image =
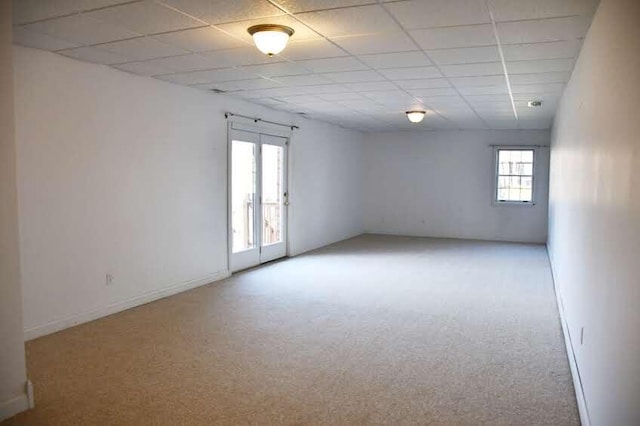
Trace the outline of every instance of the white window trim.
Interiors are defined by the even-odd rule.
[[[537,146],[517,145],[493,145],[493,191],[491,196],[493,206],[504,206],[527,207],[534,207],[537,203],[537,189],[536,178],[538,166],[537,155]],[[532,197],[531,202],[515,201],[499,201],[497,198],[499,173],[498,166],[498,152],[501,150],[522,150],[533,151],[532,189]]]

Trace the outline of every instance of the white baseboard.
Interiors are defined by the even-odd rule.
[[[31,382],[27,381],[24,392],[17,396],[8,400],[0,402],[0,422],[28,409],[33,408],[33,388]]]
[[[103,317],[166,297],[229,277],[230,275],[229,270],[222,270],[208,276],[192,280],[149,292],[112,304],[93,310],[73,315],[41,325],[25,329],[24,334],[25,341],[30,340]]]
[[[580,419],[582,426],[591,426],[585,397],[579,370],[573,347],[573,344],[564,310],[564,306],[561,294],[558,288],[557,281],[549,253],[548,256],[551,269],[554,288],[557,300],[557,304],[560,316],[561,324],[569,363],[574,386]],[[547,250],[548,253],[548,245]]]

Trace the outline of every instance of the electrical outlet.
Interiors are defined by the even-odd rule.
[[[111,274],[106,274],[106,285],[108,286],[112,284],[113,282],[113,275]]]

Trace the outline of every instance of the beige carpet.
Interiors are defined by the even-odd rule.
[[[28,372],[36,388],[36,409],[8,420],[7,424],[97,425],[270,424],[579,425],[577,410],[554,296],[548,261],[544,246],[469,241],[365,235],[302,256],[237,274],[228,279],[27,343]]]

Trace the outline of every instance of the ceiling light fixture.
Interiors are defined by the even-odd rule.
[[[421,110],[414,110],[412,111],[407,111],[406,114],[410,122],[414,123],[418,123],[422,121],[423,120],[426,113],[425,111]]]
[[[286,26],[273,24],[263,24],[250,27],[247,31],[253,38],[255,44],[258,49],[270,57],[281,52],[286,46],[290,37],[294,34],[294,30],[291,28]]]

